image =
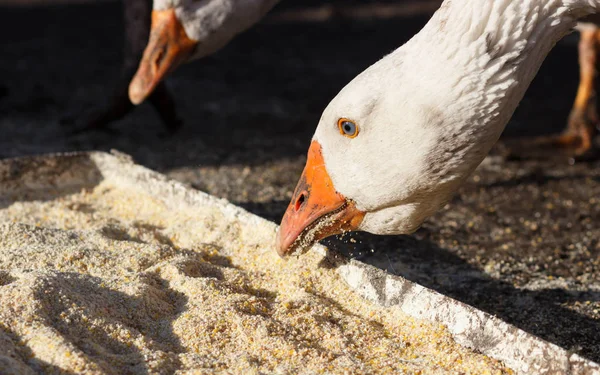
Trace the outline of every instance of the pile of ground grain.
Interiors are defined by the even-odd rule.
[[[212,220],[198,221],[198,213],[191,210],[169,211],[161,201],[140,191],[116,187],[104,182],[94,188],[68,195],[0,197],[0,368],[6,373],[25,374],[66,372],[85,373],[212,373],[222,371],[230,373],[328,373],[503,374],[512,372],[500,363],[456,344],[444,327],[411,318],[397,309],[379,307],[362,299],[352,292],[334,270],[319,266],[322,256],[313,252],[287,262],[279,258],[270,244],[260,247],[232,246],[226,249],[203,241],[206,230],[222,224],[216,209]],[[229,223],[228,234],[235,233],[234,223]]]

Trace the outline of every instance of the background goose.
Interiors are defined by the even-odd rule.
[[[344,87],[323,112],[311,144],[305,169],[282,221],[278,236],[278,251],[282,255],[303,251],[318,239],[347,230],[360,230],[378,234],[405,234],[414,232],[424,221],[444,204],[484,158],[497,140],[546,56],[557,41],[575,26],[577,20],[598,10],[600,1],[585,0],[459,1],[446,0],[423,29],[408,42],[367,69]]]
[[[258,22],[279,0],[154,0],[128,0],[123,2],[125,29],[125,51],[122,72],[114,93],[105,107],[94,113],[86,120],[82,130],[102,128],[110,123],[123,117],[137,104],[148,99],[159,115],[169,132],[174,132],[181,126],[181,122],[177,116],[174,102],[162,79],[182,63],[207,56],[219,50],[238,34]]]
[[[137,70],[142,55],[147,45],[151,19],[152,0],[125,0],[123,4],[124,23],[125,29],[124,58],[120,76],[112,94],[104,106],[94,111],[83,120],[83,126],[75,131],[76,132],[103,128],[112,122],[121,118],[130,112],[134,107],[128,96],[128,89],[129,83]],[[152,94],[148,96],[149,101],[156,111],[169,132],[174,132],[181,126],[181,122],[176,113],[175,104],[168,89],[164,83],[157,83]]]
[[[129,89],[129,95],[132,102],[138,104],[150,94],[167,73],[171,71],[183,62],[204,57],[215,52],[224,46],[235,36],[258,22],[279,0],[210,0],[206,1],[188,0],[155,0],[153,6],[150,38],[136,74],[131,82]]]

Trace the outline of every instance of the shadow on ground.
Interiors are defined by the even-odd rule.
[[[584,304],[589,301],[596,303],[600,302],[600,291],[572,291],[561,288],[542,287],[538,289],[529,289],[517,288],[513,284],[491,277],[446,249],[441,248],[432,242],[408,236],[393,236],[386,238],[366,234],[352,235],[359,245],[350,245],[354,248],[349,255],[348,241],[333,240],[328,242],[329,247],[371,265],[403,277],[485,311],[507,322],[568,350],[573,350],[596,362],[600,361],[600,343],[595,335],[600,329],[600,320],[592,318],[568,308],[565,304]]]

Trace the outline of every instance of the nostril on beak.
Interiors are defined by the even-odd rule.
[[[160,49],[156,54],[152,62],[153,73],[156,74],[165,56],[165,48],[160,48]]]
[[[297,211],[301,208],[304,203],[306,199],[306,193],[304,192],[302,192],[298,198],[295,204],[295,211]]]

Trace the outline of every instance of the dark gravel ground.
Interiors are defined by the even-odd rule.
[[[185,66],[168,80],[186,124],[180,132],[168,138],[153,110],[145,104],[112,126],[114,133],[89,133],[77,136],[67,135],[73,125],[65,120],[104,103],[119,73],[123,30],[120,3],[27,8],[0,8],[0,157],[9,157],[27,154],[89,149],[116,149],[131,154],[138,162],[217,196],[223,197],[275,222],[281,217],[304,163],[308,144],[323,108],[337,91],[357,73],[408,39],[427,21],[429,14],[374,20],[333,19],[325,22],[263,23],[241,36],[216,55]],[[332,247],[487,311],[545,339],[600,362],[600,162],[593,160],[570,165],[567,158],[553,151],[520,158],[508,153],[501,142],[449,205],[431,219],[413,236],[382,237],[360,234],[329,242]],[[520,137],[559,131],[563,127],[578,83],[576,34],[565,38],[550,54],[504,135]]]

